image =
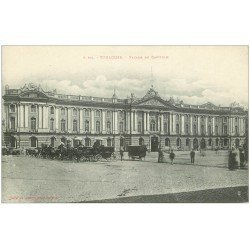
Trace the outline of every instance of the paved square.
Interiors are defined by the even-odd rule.
[[[74,163],[67,161],[63,161],[43,159],[25,156],[2,156],[2,202],[77,202],[119,198],[124,197],[147,195],[157,195],[219,188],[243,186],[248,186],[248,170],[243,170],[229,171],[227,167],[227,151],[222,151],[218,154],[209,150],[204,158],[197,152],[195,165],[190,164],[189,152],[181,152],[176,152],[176,157],[174,165],[170,165],[168,158],[166,163],[157,163],[157,153],[149,153],[146,157],[145,161],[130,161],[125,153],[124,161],[117,160],[113,161],[90,162],[82,163]]]

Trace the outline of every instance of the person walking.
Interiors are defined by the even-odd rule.
[[[241,147],[239,151],[241,152],[239,152],[240,164],[240,168],[244,168],[245,159],[245,155],[243,150]]]
[[[191,160],[191,164],[194,164],[195,160],[195,152],[193,148],[190,153]]]
[[[120,153],[121,161],[123,161],[124,151],[122,146],[120,149]]]
[[[158,153],[158,163],[162,163],[163,161],[163,152],[161,148],[159,148]]]
[[[169,157],[171,161],[171,165],[173,165],[173,163],[175,156],[175,152],[174,154],[173,150],[171,150]]]

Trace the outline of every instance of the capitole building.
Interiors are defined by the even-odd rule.
[[[57,146],[62,142],[68,142],[75,146],[80,142],[86,146],[91,146],[96,141],[105,146],[114,146],[116,150],[129,145],[146,145],[149,151],[158,151],[158,147],[186,150],[202,148],[211,149],[218,147],[226,149],[232,146],[238,147],[244,143],[247,117],[247,111],[238,106],[222,107],[209,103],[201,105],[191,105],[180,102],[176,103],[172,97],[168,100],[162,98],[152,86],[143,97],[138,98],[131,94],[131,98],[119,99],[115,94],[110,98],[60,94],[55,91],[45,91],[39,86],[30,83],[19,89],[11,89],[6,85],[3,97],[3,122],[2,127],[4,144],[9,147],[18,148],[41,147],[42,144]]]

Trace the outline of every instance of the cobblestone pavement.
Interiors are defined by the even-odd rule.
[[[119,198],[124,197],[146,195],[155,195],[193,191],[218,188],[242,186],[248,186],[248,170],[245,169],[233,171],[229,171],[227,167],[227,152],[223,151],[218,154],[214,152],[207,152],[204,158],[197,152],[195,165],[190,164],[189,152],[176,152],[176,157],[174,165],[170,165],[168,158],[166,163],[157,163],[157,153],[149,153],[146,157],[145,161],[130,161],[125,154],[125,161],[107,161],[79,163],[74,163],[67,161],[63,161],[42,159],[25,156],[2,156],[2,202],[75,202]]]

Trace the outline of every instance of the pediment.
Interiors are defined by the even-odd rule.
[[[145,100],[144,98],[140,100],[135,104],[138,106],[143,106],[164,107],[172,108],[172,106],[170,104],[163,100],[157,97],[152,97],[154,98],[150,98]]]
[[[21,98],[48,98],[48,96],[42,92],[36,91],[24,91],[26,92],[22,92],[20,95]]]

